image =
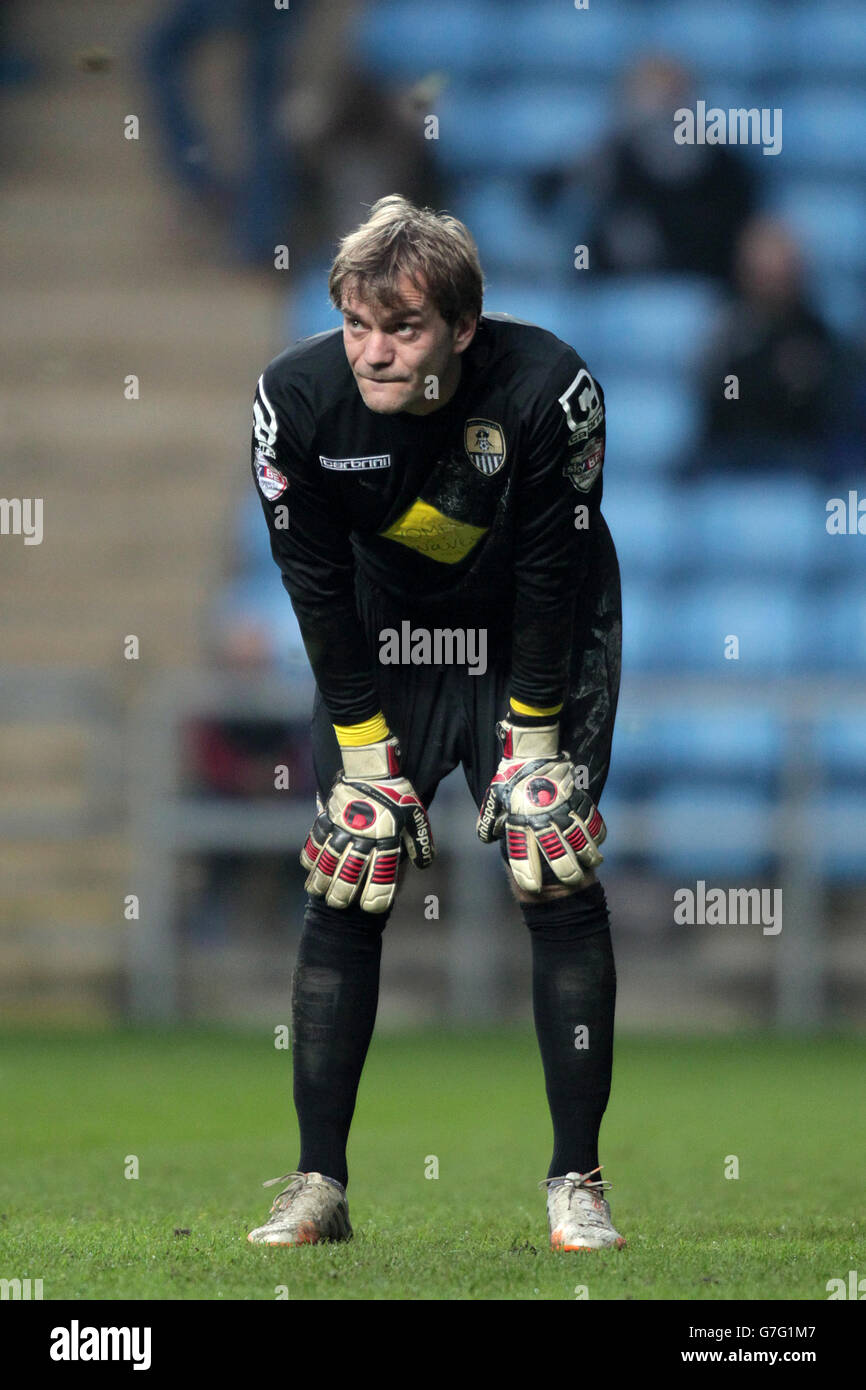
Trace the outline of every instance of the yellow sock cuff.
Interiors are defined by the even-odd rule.
[[[513,712],[517,714],[529,717],[540,717],[558,715],[561,711],[563,707],[563,701],[551,707],[537,707],[526,704],[517,700],[512,697],[510,700],[510,706]]]
[[[374,716],[357,724],[346,726],[333,725],[341,747],[358,747],[382,741],[389,737],[390,731],[384,715],[381,711]]]

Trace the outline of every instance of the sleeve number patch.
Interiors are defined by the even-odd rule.
[[[563,409],[569,429],[569,456],[562,472],[579,491],[588,492],[592,487],[603,465],[605,444],[604,433],[604,411],[596,384],[586,368],[581,368],[574,380],[558,400]],[[579,418],[575,419],[572,407],[573,402],[578,407]]]
[[[568,443],[573,444],[586,439],[597,429],[603,418],[603,409],[595,382],[587,370],[582,368],[567,389],[558,399],[563,409],[568,426],[572,433]],[[581,420],[576,421],[572,412],[572,398],[576,393]]]

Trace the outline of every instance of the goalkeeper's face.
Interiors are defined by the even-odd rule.
[[[344,320],[343,334],[347,357],[366,406],[377,413],[391,414],[402,411],[420,415],[430,413],[446,403],[455,392],[460,377],[461,355],[473,338],[478,321],[472,315],[449,326],[423,289],[404,276],[399,285],[400,303],[391,309],[375,301],[363,300],[350,290],[344,294],[342,309]]]

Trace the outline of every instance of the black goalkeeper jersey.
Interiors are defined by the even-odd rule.
[[[444,406],[424,416],[373,413],[364,403],[347,360],[340,328],[300,341],[273,360],[259,381],[254,407],[252,469],[270,532],[272,551],[290,595],[318,687],[334,723],[347,726],[379,712],[373,657],[358,619],[354,586],[365,583],[394,603],[394,613],[418,626],[487,628],[489,645],[511,662],[511,697],[537,707],[553,707],[564,697],[577,608],[608,607],[618,584],[615,552],[600,512],[604,435],[604,395],[575,351],[548,331],[504,315],[484,314],[463,359],[458,391]]]

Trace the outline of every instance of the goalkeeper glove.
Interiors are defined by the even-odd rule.
[[[363,746],[342,748],[343,771],[333,784],[325,808],[318,797],[319,813],[300,855],[301,864],[309,871],[305,886],[310,895],[323,896],[330,907],[345,908],[358,900],[362,909],[375,914],[389,910],[396,892],[398,866],[405,850],[417,868],[430,867],[436,854],[427,813],[410,782],[400,774],[398,741],[392,734],[387,739]]]
[[[496,725],[504,755],[483,800],[477,824],[478,837],[487,844],[505,835],[508,863],[518,887],[537,893],[544,883],[543,868],[547,863],[559,882],[576,887],[583,881],[586,871],[594,868],[604,860],[597,847],[606,838],[606,828],[600,814],[587,792],[575,787],[575,770],[568,752],[559,750],[559,724],[522,728],[505,719]]]

